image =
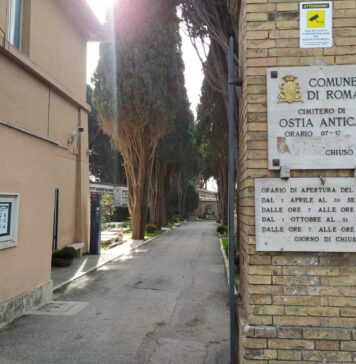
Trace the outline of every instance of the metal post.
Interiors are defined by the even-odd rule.
[[[100,206],[101,198],[101,193],[91,193],[91,205],[90,238],[90,254],[99,255],[100,253],[100,245],[101,225],[101,210]]]
[[[229,293],[230,315],[230,346],[231,364],[236,364],[236,313],[235,290],[235,248],[234,225],[235,186],[235,164],[236,142],[235,111],[236,99],[235,90],[236,80],[234,60],[235,51],[234,50],[234,44],[235,40],[233,36],[230,36],[229,41],[228,70],[228,88],[228,100],[229,148],[228,182],[228,224],[229,246]]]

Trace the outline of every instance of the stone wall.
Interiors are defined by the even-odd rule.
[[[279,177],[279,172],[267,170],[267,119],[266,68],[277,66],[303,66],[319,64],[336,65],[356,63],[356,0],[334,0],[333,5],[333,24],[334,48],[299,49],[299,5],[298,1],[274,0],[242,0],[239,11],[233,14],[239,25],[239,72],[245,83],[239,93],[240,111],[240,134],[239,157],[240,162],[239,185],[240,206],[241,302],[238,312],[240,337],[239,346],[240,363],[258,364],[305,363],[318,363],[323,362],[346,363],[356,361],[356,253],[256,253],[255,226],[254,179],[260,177]],[[353,177],[353,170],[329,170],[291,171],[291,177],[313,177],[318,176]],[[237,0],[230,3],[230,9],[238,9]]]

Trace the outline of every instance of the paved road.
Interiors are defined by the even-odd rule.
[[[216,224],[211,222],[191,222],[152,241],[128,255],[108,264],[95,273],[90,274],[71,284],[55,296],[58,301],[71,301],[87,303],[84,308],[74,305],[78,312],[71,316],[28,315],[23,317],[0,331],[0,364],[49,364],[53,363],[68,364],[76,363],[85,364],[144,364],[193,364],[228,363],[229,352],[228,331],[229,325],[227,288],[222,261],[216,237]]]

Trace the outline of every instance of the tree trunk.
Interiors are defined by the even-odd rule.
[[[164,161],[160,161],[156,160],[154,164],[151,180],[150,187],[150,222],[155,225],[160,229],[166,222],[166,215],[165,211],[166,207],[165,194],[165,185],[167,170],[167,163]]]
[[[170,192],[170,174],[171,174],[169,166],[167,166],[167,171],[164,183],[164,204],[162,212],[162,219],[163,225],[167,225],[168,221],[168,215],[167,217],[168,211],[168,207]]]
[[[179,215],[182,220],[185,217],[186,213],[186,201],[188,184],[185,177],[181,174],[180,174],[178,178],[177,184],[178,198],[178,203]]]
[[[156,151],[157,142],[155,137],[150,135],[149,130],[143,128],[139,130],[130,130],[122,131],[118,139],[119,149],[124,159],[124,164],[129,190],[128,207],[131,218],[132,230],[132,239],[143,240],[144,238],[147,218],[148,202],[149,185],[152,173],[154,158]],[[126,142],[130,139],[130,143]]]
[[[227,167],[228,167],[226,163],[222,163],[222,167],[219,174],[218,183],[218,194],[219,216],[220,224],[227,225],[228,221],[227,201],[228,199],[228,188]]]

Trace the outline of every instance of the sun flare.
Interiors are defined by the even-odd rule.
[[[113,3],[117,0],[86,0],[89,5],[96,16],[97,16],[101,23],[105,23],[106,17],[107,10],[113,6]]]

